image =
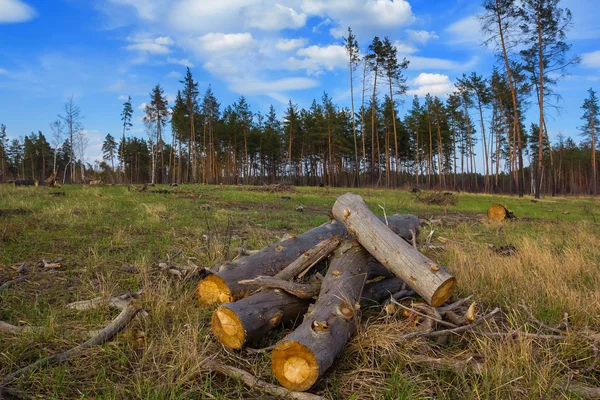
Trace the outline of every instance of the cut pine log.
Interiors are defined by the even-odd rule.
[[[329,252],[315,251],[314,247],[324,240],[337,236],[348,239],[348,233],[344,225],[336,221],[331,221],[300,235],[295,236],[270,245],[256,253],[246,257],[241,257],[225,265],[218,273],[209,276],[200,281],[197,287],[197,294],[199,302],[204,305],[231,302],[242,298],[258,288],[250,285],[239,284],[239,281],[255,278],[259,276],[275,276],[291,263],[306,253],[310,253],[303,262],[307,262],[296,268],[300,270],[308,268],[317,258],[317,262],[327,256]],[[412,235],[410,231],[414,231],[419,224],[418,218],[411,215],[387,217],[387,219],[391,230],[406,240],[410,240]],[[330,253],[333,248],[325,246]],[[284,277],[276,276],[283,279]]]
[[[264,283],[266,288],[273,284],[286,283],[292,285],[286,288],[281,286],[277,289],[266,289],[238,301],[221,305],[213,314],[211,323],[212,331],[219,342],[229,348],[240,349],[245,345],[261,338],[267,333],[282,323],[293,323],[300,320],[302,316],[308,309],[312,298],[318,295],[320,291],[320,285],[314,284],[303,284],[262,277],[255,280]],[[393,277],[366,284],[360,300],[361,307],[369,307],[379,304],[391,295],[401,289],[403,283],[400,279]],[[371,279],[382,276],[388,270],[370,256],[365,268],[368,272],[367,279]]]
[[[409,244],[399,238],[378,218],[372,213],[360,196],[348,193],[338,198],[333,207],[333,214],[336,219],[343,223],[364,248],[393,273],[404,281],[429,304],[435,307],[442,305],[452,294],[457,280],[446,271]]]
[[[346,241],[335,252],[328,271],[322,284],[321,291],[311,313],[307,315],[301,325],[276,345],[271,357],[273,374],[282,386],[290,390],[303,391],[310,389],[332,364],[335,358],[342,350],[347,342],[354,334],[356,323],[356,310],[367,276],[365,266],[368,260],[368,253],[357,241]]]
[[[487,212],[488,219],[492,221],[504,221],[505,219],[509,219],[514,217],[513,213],[503,206],[498,204],[494,204],[490,206]]]

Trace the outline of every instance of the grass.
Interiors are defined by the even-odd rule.
[[[90,332],[101,328],[117,314],[108,308],[79,312],[64,308],[69,302],[144,288],[143,305],[150,315],[115,340],[65,364],[48,367],[21,378],[16,385],[32,397],[48,399],[208,399],[239,399],[260,394],[248,392],[240,382],[209,373],[199,366],[204,357],[214,356],[272,382],[268,354],[251,355],[226,351],[216,344],[208,329],[212,310],[199,307],[195,299],[195,282],[181,283],[157,272],[158,263],[177,252],[206,267],[234,257],[239,246],[257,250],[289,233],[299,233],[327,221],[334,201],[347,189],[299,188],[289,193],[267,193],[249,187],[181,186],[169,194],[130,191],[122,186],[92,187],[72,185],[60,189],[0,187],[0,283],[16,275],[15,267],[23,263],[31,270],[44,259],[62,258],[63,269],[49,273],[36,272],[32,279],[5,290],[0,297],[0,321],[42,327],[37,331],[17,336],[0,333],[0,376],[55,352],[65,350],[87,339]],[[441,222],[421,228],[420,240],[422,244],[433,229],[432,244],[439,244],[440,237],[452,240],[444,250],[424,250],[431,259],[447,266],[458,279],[457,296],[474,295],[479,316],[496,306],[503,307],[503,329],[525,329],[536,332],[521,304],[525,304],[536,318],[548,325],[557,325],[568,312],[572,332],[600,331],[600,219],[597,198],[547,198],[535,203],[529,198],[459,193],[456,205],[428,206],[406,191],[362,189],[357,191],[376,214],[410,213]],[[402,330],[411,329],[403,316],[366,312],[356,337],[314,390],[331,399],[373,399],[462,398],[467,399],[578,398],[564,388],[569,377],[591,386],[600,386],[599,368],[579,374],[593,363],[593,347],[578,333],[558,342],[523,338],[503,340],[467,335],[440,346],[428,340],[396,341]],[[482,363],[479,371],[432,368],[414,361],[415,355],[461,360],[473,355]],[[484,221],[485,210],[493,203],[503,204],[518,217],[502,226]],[[280,328],[259,344],[267,347],[286,333]],[[518,250],[511,256],[498,255],[493,248],[511,245]],[[49,197],[48,191],[65,191],[66,197]],[[302,204],[304,213],[293,211]]]

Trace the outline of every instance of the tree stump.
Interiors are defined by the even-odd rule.
[[[457,280],[445,270],[405,241],[399,238],[378,218],[371,212],[360,196],[348,193],[338,198],[333,207],[333,215],[339,221],[344,223],[350,232],[360,243],[370,253],[393,273],[404,281],[429,304],[435,307],[442,305],[452,294]]]
[[[504,219],[509,219],[514,217],[513,213],[503,206],[498,204],[494,204],[490,206],[487,212],[488,219],[492,221],[496,221],[498,222],[506,220]]]

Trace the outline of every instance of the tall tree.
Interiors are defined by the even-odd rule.
[[[64,114],[58,116],[65,124],[70,144],[69,164],[71,167],[71,183],[75,183],[75,143],[74,141],[83,129],[81,109],[74,101],[72,96],[64,103]],[[67,169],[65,167],[63,182],[65,182]]]
[[[360,165],[358,155],[357,135],[356,126],[354,101],[353,80],[354,70],[360,61],[359,48],[357,40],[350,27],[348,27],[348,37],[344,39],[344,46],[349,59],[350,88],[351,92],[351,113],[355,155],[355,183],[356,187],[359,187]]]
[[[8,140],[6,131],[6,127],[4,124],[0,124],[0,183],[5,183],[5,177],[7,172],[6,157],[6,147]]]
[[[151,102],[146,107],[146,113],[145,120],[151,124],[155,124],[156,143],[155,147],[156,155],[156,167],[158,163],[158,156],[160,153],[161,159],[161,172],[159,177],[161,184],[165,181],[164,176],[165,172],[164,163],[164,151],[163,153],[164,144],[162,135],[163,129],[167,122],[170,115],[167,98],[164,96],[164,92],[160,84],[157,84],[150,94]]]
[[[399,163],[400,161],[398,149],[398,141],[394,95],[395,94],[402,95],[406,93],[407,88],[406,83],[406,77],[404,77],[402,71],[408,68],[409,62],[405,57],[400,63],[398,60],[396,46],[392,44],[388,37],[385,37],[383,43],[383,58],[384,62],[383,66],[389,85],[389,95],[391,102],[392,119],[393,123],[394,142],[395,154],[394,152],[395,162],[395,168],[396,180],[399,169]]]
[[[572,16],[569,9],[563,9],[559,7],[560,0],[523,0],[520,14],[524,22],[521,26],[523,34],[524,43],[528,48],[521,50],[527,68],[532,74],[537,91],[537,97],[539,109],[538,146],[542,148],[545,135],[544,130],[546,125],[544,112],[545,98],[549,88],[547,86],[554,81],[548,74],[564,74],[568,66],[580,62],[578,57],[566,57],[572,45],[565,43],[566,31],[572,22]],[[543,165],[543,151],[539,150],[538,155],[536,173],[535,198],[539,198],[541,189],[541,176]]]
[[[485,12],[481,17],[481,26],[483,31],[491,37],[484,42],[488,46],[494,46],[499,52],[501,59],[503,60],[510,87],[513,113],[513,134],[516,139],[517,144],[516,148],[518,156],[519,167],[518,180],[518,193],[519,197],[523,197],[524,193],[524,180],[523,178],[524,166],[522,150],[523,146],[519,108],[519,102],[517,96],[517,88],[514,80],[509,51],[520,43],[511,39],[517,36],[515,32],[519,29],[518,10],[515,4],[515,0],[483,0],[483,5]]]
[[[385,57],[384,53],[383,44],[379,37],[375,36],[372,42],[369,46],[369,52],[366,56],[371,70],[373,71],[374,75],[373,93],[371,103],[371,184],[375,183],[375,164],[376,156],[375,145],[376,123],[377,85],[377,79],[381,72],[381,68],[385,61]]]
[[[122,182],[126,184],[126,176],[124,162],[125,138],[125,134],[132,126],[131,120],[133,115],[133,110],[131,102],[131,96],[128,96],[127,101],[123,105],[123,110],[121,114],[121,120],[123,124],[123,129],[121,145],[119,147],[120,158],[121,164],[122,178],[123,176]]]
[[[102,146],[103,158],[105,160],[111,160],[111,174],[114,182],[114,161],[115,153],[117,148],[117,144],[114,137],[109,133],[108,133],[104,141]]]
[[[187,67],[185,79],[179,82],[184,84],[183,94],[187,110],[187,116],[189,120],[189,130],[190,138],[188,144],[188,150],[191,156],[192,182],[197,183],[198,163],[197,162],[196,138],[195,123],[195,114],[197,113],[198,105],[198,94],[199,96],[198,82],[194,81],[190,68]]]
[[[590,140],[591,152],[591,156],[592,182],[591,191],[593,195],[597,195],[597,176],[596,153],[597,144],[596,140],[596,136],[600,126],[600,110],[596,93],[591,87],[588,91],[588,96],[585,100],[581,108],[585,111],[581,118],[586,123],[580,128],[584,136]]]

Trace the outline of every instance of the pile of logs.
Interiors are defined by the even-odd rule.
[[[293,391],[305,391],[311,388],[332,364],[354,334],[362,308],[394,298],[416,293],[432,307],[440,307],[452,296],[456,281],[446,270],[419,252],[415,246],[420,220],[413,215],[396,215],[388,217],[377,217],[369,209],[360,196],[347,193],[339,198],[333,206],[334,220],[307,232],[281,241],[248,256],[235,259],[199,282],[196,293],[201,305],[221,304],[212,315],[212,332],[225,347],[239,349],[261,338],[275,327],[284,324],[295,329],[272,348],[271,358],[273,374],[282,386]]]

